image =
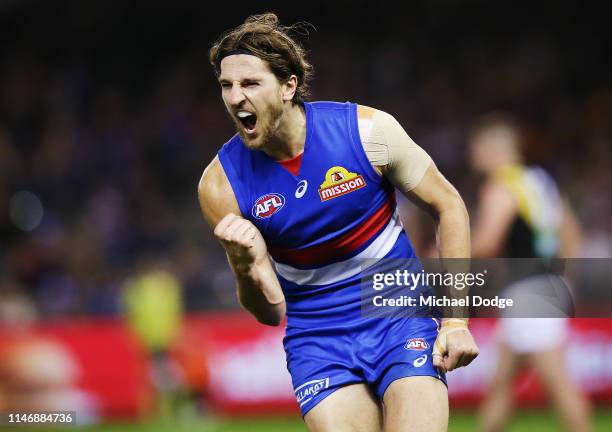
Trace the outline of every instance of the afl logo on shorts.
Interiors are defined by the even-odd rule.
[[[260,219],[268,218],[274,214],[281,210],[285,203],[285,199],[283,195],[275,193],[269,193],[258,198],[255,202],[252,208],[252,213],[253,217]]]
[[[421,338],[412,338],[407,341],[404,348],[408,350],[412,350],[421,351],[425,350],[430,347],[428,343],[425,339]]]

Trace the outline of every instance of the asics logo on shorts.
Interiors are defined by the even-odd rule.
[[[424,365],[427,360],[427,356],[428,357],[425,353],[425,355],[418,357],[413,363],[414,367],[420,367]]]
[[[300,406],[304,405],[308,402],[317,394],[322,390],[329,388],[329,377],[324,378],[316,380],[309,381],[296,388],[295,391],[296,399]]]

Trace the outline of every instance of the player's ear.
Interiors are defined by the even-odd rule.
[[[296,75],[291,75],[287,81],[283,84],[281,89],[282,93],[282,97],[283,101],[291,101],[296,93],[298,84],[298,80]]]

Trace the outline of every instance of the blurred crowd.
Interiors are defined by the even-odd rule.
[[[195,8],[189,25],[173,23],[174,38],[152,32],[169,12],[172,20],[186,13],[158,10],[134,23],[129,8],[115,4],[119,11],[101,7],[91,11],[76,2],[63,2],[67,15],[53,24],[44,19],[46,8],[35,2],[14,2],[0,8],[1,21],[20,22],[2,29],[5,39],[0,55],[0,318],[6,322],[34,320],[36,316],[119,315],[125,306],[124,290],[130,279],[162,267],[173,275],[181,290],[186,311],[236,307],[233,284],[224,256],[199,213],[196,190],[201,172],[232,133],[212,71],[207,64],[207,48],[218,32],[242,21],[243,15],[216,19]],[[346,26],[331,25],[329,17],[298,11],[279,13],[283,20],[309,19],[319,28],[304,40],[316,69],[312,99],[349,100],[383,109],[396,116],[416,142],[426,149],[472,207],[478,178],[466,171],[465,141],[471,122],[482,113],[501,109],[513,113],[525,128],[525,151],[530,162],[544,166],[558,180],[586,228],[585,256],[610,256],[612,245],[612,175],[612,68],[605,52],[610,40],[601,40],[596,28],[586,27],[579,37],[564,30],[572,15],[561,18],[530,17],[515,34],[507,33],[503,23],[476,20],[468,9],[458,16],[453,5],[435,13],[421,4],[411,19],[387,15],[385,29],[375,38],[358,30],[365,16],[349,10]],[[187,43],[175,34],[182,31],[193,38]],[[82,12],[83,23],[66,25]],[[137,44],[130,42],[129,35],[137,35]],[[33,10],[32,18],[19,19]],[[108,40],[99,34],[108,31]]]

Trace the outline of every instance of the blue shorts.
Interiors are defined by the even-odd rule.
[[[288,326],[284,340],[288,369],[291,375],[296,398],[303,416],[311,409],[332,393],[344,386],[355,383],[366,383],[381,401],[388,386],[397,379],[413,376],[430,376],[438,378],[446,384],[446,378],[434,368],[431,355],[434,343],[438,333],[438,321],[433,318],[413,318],[409,319],[368,319],[346,327],[330,327],[305,329]]]

